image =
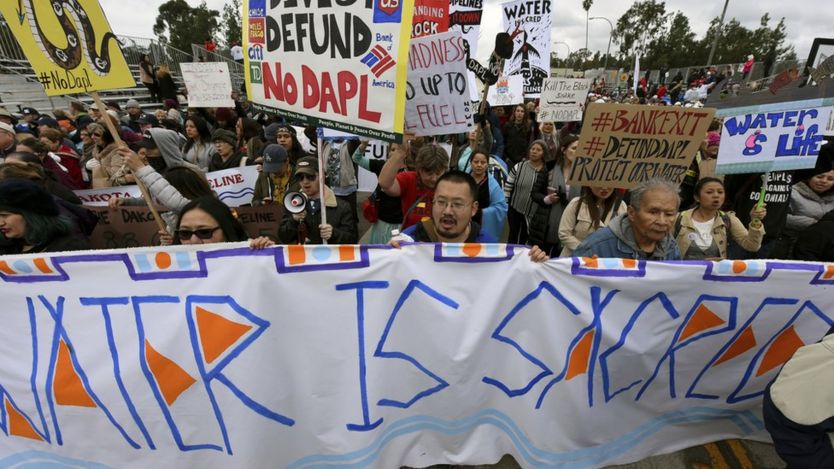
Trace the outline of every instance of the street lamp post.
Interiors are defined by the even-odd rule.
[[[725,16],[728,6],[729,0],[725,0],[724,6],[722,12],[719,22],[711,48],[708,59],[707,64],[708,67],[713,65],[713,60],[714,56],[721,33]]]
[[[564,45],[568,50],[568,54],[566,58],[567,59],[571,55],[571,51],[570,47],[566,42],[560,41],[555,41],[551,44],[553,44],[553,46],[558,45]],[[557,56],[558,58],[558,54],[556,54]]]
[[[611,41],[613,33],[613,24],[611,20],[605,17],[590,17],[589,20],[603,20],[607,21],[610,27],[610,30],[608,43],[607,50],[604,63],[604,69],[608,70],[607,69],[608,57],[609,59]]]

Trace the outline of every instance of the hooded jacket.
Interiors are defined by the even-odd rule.
[[[818,221],[827,213],[834,210],[834,191],[829,191],[822,195],[815,193],[805,182],[801,182],[793,186],[789,206],[789,210],[786,223],[786,233],[794,235],[798,232],[806,229]]]
[[[180,149],[183,143],[183,138],[176,131],[160,128],[150,128],[149,132],[155,144],[157,145],[166,164],[166,168],[184,166],[201,173],[205,172],[199,166],[185,161],[182,153]]]
[[[612,219],[608,226],[593,233],[581,243],[573,253],[574,257],[590,257],[652,260],[680,260],[681,256],[676,242],[671,234],[667,234],[664,239],[657,243],[654,252],[646,253],[639,249],[635,240],[632,225],[627,215],[621,215]]]
[[[792,468],[834,468],[834,423],[834,369],[834,336],[830,332],[821,342],[804,346],[798,349],[765,391],[763,402],[763,414],[765,425],[773,440],[777,453]]]

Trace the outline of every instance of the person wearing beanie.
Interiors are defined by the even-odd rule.
[[[208,169],[210,172],[238,167],[243,165],[243,158],[237,147],[237,138],[234,132],[223,129],[217,129],[212,134],[212,142],[217,153],[212,156]]]
[[[4,158],[8,154],[15,151],[15,145],[16,141],[15,139],[16,133],[14,127],[10,124],[4,122],[0,122],[0,158]]]
[[[143,112],[137,100],[131,99],[127,101],[125,107],[127,114],[122,119],[122,125],[126,126],[134,132],[138,133],[142,133],[140,119],[150,117]]]
[[[295,190],[298,188],[290,189],[292,171],[289,162],[289,158],[286,150],[280,145],[274,143],[266,146],[264,149],[262,169],[258,176],[255,186],[252,202],[253,205],[268,204],[275,203],[282,204],[286,191]]]
[[[89,242],[71,234],[72,226],[68,219],[62,217],[58,206],[49,193],[31,181],[15,179],[0,182],[0,237],[5,241],[0,248],[0,253],[9,254],[59,252],[89,249]]]

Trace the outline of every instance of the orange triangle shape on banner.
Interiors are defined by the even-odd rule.
[[[232,345],[242,336],[250,330],[252,326],[241,324],[227,319],[198,306],[196,308],[196,317],[202,346],[205,359],[207,363],[211,363]]]
[[[683,330],[678,342],[681,342],[694,335],[700,332],[727,323],[723,319],[718,316],[707,307],[701,303],[698,307]]]
[[[592,330],[586,333],[573,349],[570,356],[569,363],[565,380],[568,381],[577,376],[587,372],[588,366],[594,335],[594,331]]]
[[[197,381],[176,363],[170,359],[156,351],[146,338],[145,343],[145,356],[151,371],[155,378],[166,402],[169,406],[173,404],[182,392],[186,390]]]
[[[762,375],[773,369],[782,365],[788,361],[799,348],[805,345],[805,344],[796,332],[794,326],[791,326],[781,334],[771,345],[765,354],[756,373],[757,377]]]
[[[8,429],[9,435],[24,437],[40,441],[44,440],[34,429],[27,419],[11,405],[8,399],[4,399],[4,404],[6,412],[8,416]]]
[[[96,405],[84,387],[82,382],[73,365],[69,348],[64,340],[60,340],[53,384],[53,390],[57,404],[85,407],[96,407]]]
[[[730,360],[748,351],[756,346],[757,342],[751,326],[748,326],[739,336],[735,341],[716,362],[712,365],[713,367]]]

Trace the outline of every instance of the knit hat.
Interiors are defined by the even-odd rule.
[[[18,179],[8,179],[0,183],[0,210],[15,213],[19,213],[23,211],[48,216],[58,216],[60,212],[58,207],[51,195],[46,191],[31,181]]]
[[[263,128],[264,133],[264,137],[267,142],[272,143],[276,141],[277,131],[278,127],[282,124],[272,123]]]
[[[212,143],[219,141],[225,142],[232,146],[232,147],[236,147],[237,143],[236,135],[232,132],[224,129],[217,129],[212,133],[212,137],[211,139]]]
[[[263,165],[263,171],[267,173],[277,173],[284,166],[288,159],[287,151],[280,145],[276,144],[270,144],[265,147],[263,157],[264,158]]]
[[[707,146],[719,146],[720,144],[721,135],[719,132],[715,131],[711,131],[707,133]]]
[[[35,123],[39,126],[46,126],[55,129],[59,128],[58,121],[51,117],[47,116],[41,116]]]
[[[234,114],[232,110],[228,108],[217,108],[215,111],[215,119],[218,121],[223,121],[228,122],[234,119]]]
[[[304,157],[299,159],[296,165],[295,175],[302,174],[314,175],[318,175],[318,162],[317,158],[313,157]]]
[[[14,128],[12,125],[2,122],[0,122],[0,131],[3,131],[9,133],[13,135],[16,133]]]

